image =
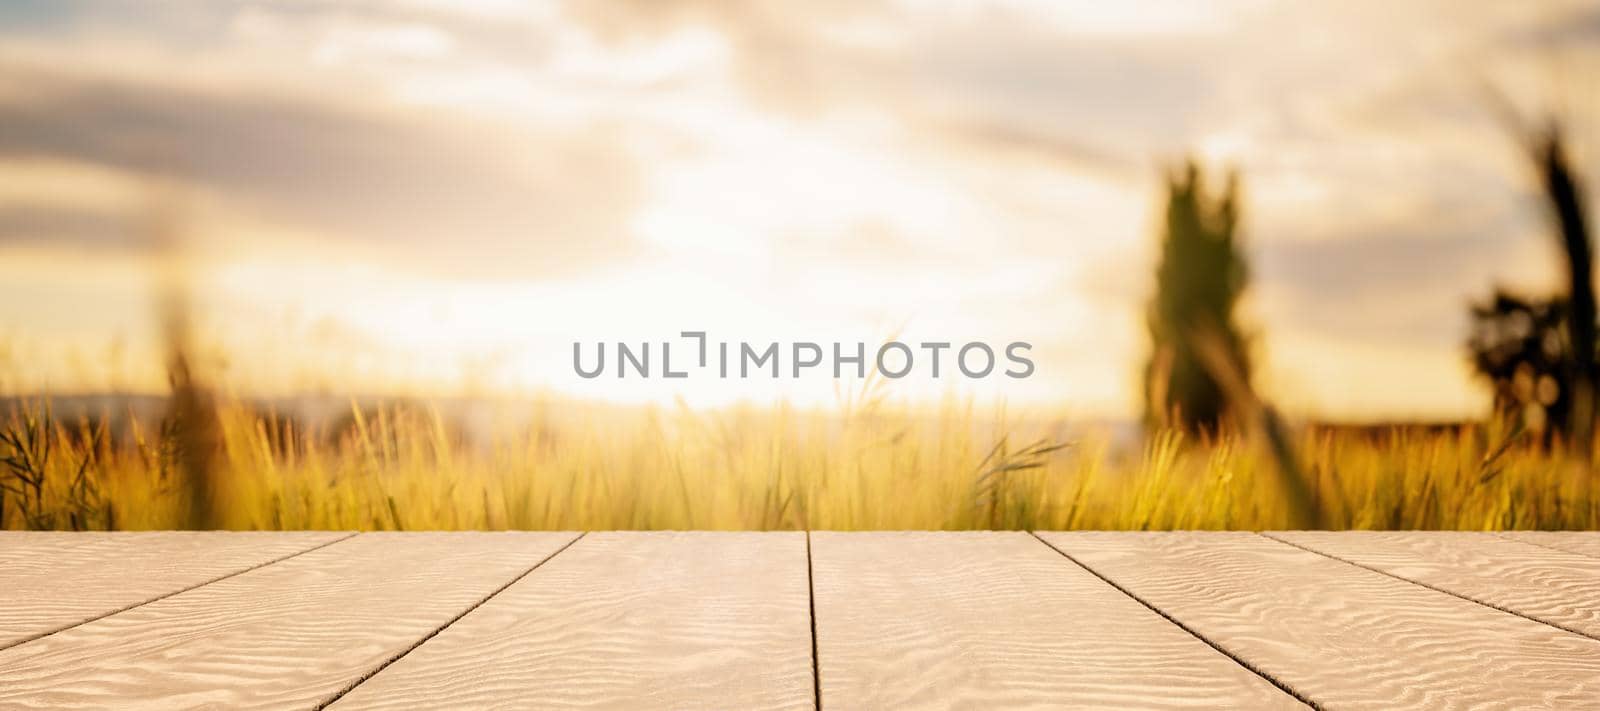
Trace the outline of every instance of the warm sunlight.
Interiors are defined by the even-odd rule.
[[[1594,235],[1600,220],[1600,0],[0,0],[0,704],[0,708],[320,709],[1289,709],[1600,708],[1600,308]]]
[[[1261,373],[1290,412],[1329,419],[1460,418],[1480,412],[1486,397],[1465,366],[1463,301],[1493,282],[1544,288],[1554,273],[1531,190],[1483,97],[1483,81],[1578,72],[1594,60],[1576,44],[1529,45],[1568,11],[1416,2],[1381,17],[1345,3],[1276,5],[1241,1],[1203,7],[1162,2],[1163,12],[1093,3],[1009,2],[959,8],[926,2],[755,12],[693,4],[633,12],[587,5],[393,5],[375,12],[292,12],[268,3],[237,11],[82,14],[27,5],[8,9],[0,118],[14,128],[6,141],[0,327],[11,364],[0,380],[11,392],[163,389],[160,332],[148,312],[151,213],[171,201],[194,271],[195,312],[219,376],[238,392],[551,393],[621,402],[834,402],[833,380],[626,384],[573,377],[568,354],[573,341],[655,341],[694,328],[741,340],[1024,340],[1036,344],[1040,373],[1025,385],[909,378],[894,384],[899,397],[930,402],[953,392],[1117,419],[1137,413],[1143,396],[1129,364],[1143,357],[1160,171],[1189,151],[1247,174],[1244,231],[1256,285],[1240,317],[1253,329]],[[1300,43],[1300,27],[1320,27],[1321,43]],[[201,45],[184,29],[201,26],[218,39]]]

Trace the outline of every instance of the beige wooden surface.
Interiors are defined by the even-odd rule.
[[[494,533],[376,534],[363,534],[275,563],[10,648],[0,653],[0,708],[310,708],[411,647],[569,542],[576,534]]]
[[[1302,706],[1293,698],[1023,532],[910,533],[812,533],[818,655],[824,709],[1002,708],[1281,708]]]
[[[289,556],[353,535],[347,532],[258,533],[254,532],[0,532],[0,649]]]
[[[1040,533],[1045,540],[1312,701],[1330,708],[1422,709],[1468,707],[1600,708],[1600,642],[1250,533]]]
[[[651,533],[593,533],[338,701],[332,709],[421,708],[808,709],[813,707],[812,672],[805,533]]]
[[[1594,534],[1317,533],[1144,533],[812,533],[768,533],[511,533],[321,534],[0,534],[0,622],[47,633],[0,650],[0,709],[25,708],[373,708],[811,708],[818,694],[827,710],[880,708],[1283,707],[1298,704],[1274,682],[1325,708],[1600,708],[1600,641],[1587,637],[1596,609]]]
[[[1592,557],[1600,559],[1600,532],[1565,532],[1522,531],[1495,534],[1506,538]]]
[[[1268,533],[1273,537],[1328,555],[1595,638],[1600,639],[1600,559],[1478,532],[1331,532],[1299,531]]]

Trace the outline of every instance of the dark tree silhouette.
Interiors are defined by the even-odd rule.
[[[1571,402],[1565,420],[1568,433],[1579,442],[1593,442],[1595,422],[1595,390],[1596,306],[1592,270],[1592,246],[1585,219],[1581,188],[1569,162],[1560,126],[1553,126],[1533,144],[1533,157],[1539,168],[1545,192],[1559,229],[1569,278],[1568,328],[1572,353],[1578,355],[1568,361]]]
[[[1241,381],[1248,384],[1250,370],[1245,340],[1235,323],[1234,309],[1248,282],[1248,268],[1238,246],[1238,180],[1231,173],[1221,196],[1208,194],[1197,165],[1192,161],[1168,177],[1168,195],[1156,292],[1149,310],[1148,323],[1153,349],[1144,377],[1147,425],[1174,426],[1193,431],[1215,431],[1230,411],[1229,394],[1207,366],[1203,348],[1226,359]]]
[[[1583,188],[1569,160],[1563,133],[1556,123],[1547,130],[1531,134],[1526,146],[1557,229],[1566,263],[1567,291],[1565,297],[1525,299],[1498,289],[1490,301],[1472,306],[1473,327],[1467,344],[1476,370],[1493,384],[1497,412],[1522,416],[1525,424],[1549,433],[1560,431],[1579,442],[1593,442],[1596,415],[1597,311],[1593,280],[1593,249],[1582,202]]]

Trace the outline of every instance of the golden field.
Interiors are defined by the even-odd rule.
[[[922,413],[870,399],[823,412],[776,407],[693,411],[683,407],[604,410],[529,403],[517,424],[498,426],[484,438],[467,438],[429,406],[354,407],[336,425],[302,426],[227,397],[216,406],[214,435],[204,455],[209,528],[262,529],[1271,529],[1306,525],[1308,515],[1289,502],[1278,461],[1259,436],[1229,435],[1205,442],[1168,432],[1131,440],[1041,417],[1027,420],[953,401]],[[1600,527],[1587,461],[1491,424],[1438,429],[1302,429],[1294,432],[1292,450],[1321,524],[1333,528],[1478,530]],[[185,527],[192,482],[186,480],[186,439],[172,427],[126,425],[122,428],[49,417],[49,402],[31,401],[4,414],[0,452],[5,468],[4,528],[157,529]]]

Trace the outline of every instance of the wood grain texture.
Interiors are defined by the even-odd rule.
[[[323,702],[424,638],[570,541],[576,534],[485,533],[392,534],[362,534],[291,558],[45,637],[0,652],[0,708],[307,708]]]
[[[803,533],[593,533],[339,700],[333,710],[422,708],[809,709],[813,704],[805,539]]]
[[[0,648],[4,648],[59,630],[322,545],[352,535],[347,532],[262,533],[258,532],[0,532]]]
[[[1600,532],[1594,531],[1517,531],[1496,534],[1502,537],[1595,558],[1600,558]]]
[[[1298,531],[1266,534],[1302,547],[1551,624],[1581,634],[1600,639],[1600,560],[1479,532],[1386,532],[1364,531],[1342,532]]]
[[[1003,708],[1301,708],[1295,699],[1028,535],[1017,532],[868,533],[813,533],[812,552],[822,707],[826,709]]]
[[[1600,642],[1249,533],[1040,533],[1041,537],[1195,631],[1318,704],[1331,708],[1436,709],[1479,707],[1600,708]]]

